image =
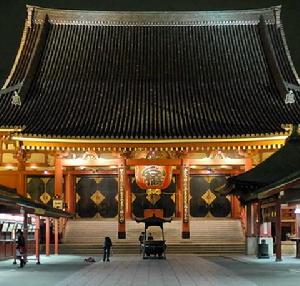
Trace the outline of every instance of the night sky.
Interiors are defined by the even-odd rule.
[[[299,74],[300,74],[300,0],[284,0],[282,1],[270,0],[183,0],[91,0],[11,0],[0,0],[0,86],[1,88],[12,66],[20,41],[26,15],[26,4],[36,5],[44,7],[72,9],[95,10],[162,10],[166,11],[179,10],[217,10],[240,9],[262,8],[277,5],[282,5],[282,19],[288,43],[293,61]]]

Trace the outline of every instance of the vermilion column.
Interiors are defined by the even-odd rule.
[[[126,198],[125,198],[126,178],[126,173],[125,160],[120,158],[120,162],[118,170],[118,238],[121,239],[125,239],[126,237],[125,213]]]
[[[254,226],[252,218],[253,220],[254,211],[253,206],[252,204],[248,204],[246,208],[246,210],[244,206],[240,206],[240,204],[239,204],[235,206],[239,208],[241,222],[244,227],[246,227],[246,235],[247,237],[251,237],[254,233]],[[245,173],[253,168],[253,160],[251,157],[247,157],[246,159],[245,157]],[[237,200],[236,196],[235,199]],[[244,214],[244,216],[241,215]]]
[[[26,159],[25,151],[20,149],[17,155],[18,165],[18,175],[19,173],[18,180],[18,186],[17,190],[18,194],[24,197],[26,197],[26,192],[25,177],[24,173],[25,169],[25,157]]]
[[[232,195],[231,198],[231,217],[237,219],[239,219],[241,216],[241,211],[242,211],[240,207],[240,204],[236,196]]]
[[[130,180],[128,173],[126,171],[125,178],[125,191],[126,203],[125,207],[126,219],[131,219],[132,215],[132,196]]]
[[[58,219],[53,220],[55,221],[55,254],[58,255],[59,253],[59,228]]]
[[[35,248],[36,260],[36,264],[40,264],[40,218],[41,217],[37,216],[35,218]]]
[[[45,222],[46,220],[46,256],[49,256],[50,254],[50,221],[49,217],[46,217]]]
[[[182,159],[181,174],[181,188],[183,205],[182,222],[182,239],[186,239],[190,238],[190,224],[189,220],[190,206],[190,169],[189,164],[187,159]]]
[[[247,204],[246,209],[246,236],[249,237],[253,236],[254,234],[253,216],[253,205],[251,204]]]
[[[256,226],[257,230],[257,235],[259,241],[261,234],[261,223],[262,225],[261,216],[261,203],[260,200],[257,204],[257,228]]]
[[[61,155],[57,155],[55,159],[55,194],[58,198],[62,198],[63,178],[63,171],[62,160],[60,156]]]
[[[181,218],[182,216],[183,210],[182,212],[183,202],[182,197],[181,180],[181,174],[177,176],[176,181],[176,217]]]
[[[281,202],[279,198],[278,198],[276,202],[276,227],[275,225],[276,231],[276,261],[282,261],[281,248]]]
[[[67,208],[69,212],[75,212],[75,197],[74,182],[74,178],[72,174],[68,173],[66,174],[65,187],[65,192],[66,196],[65,197],[65,201],[67,204],[68,208]]]

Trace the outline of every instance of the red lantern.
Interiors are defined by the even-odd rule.
[[[135,168],[135,172],[136,182],[139,187],[143,189],[164,189],[168,187],[171,181],[172,177],[172,167],[170,166],[164,166],[151,165],[147,166],[136,166]]]

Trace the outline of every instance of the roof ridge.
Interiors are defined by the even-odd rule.
[[[280,14],[281,6],[274,6],[267,8],[242,10],[202,11],[99,11],[77,10],[56,9],[50,8],[45,8],[37,6],[27,5],[28,13],[32,13],[32,21],[43,21],[45,13],[49,16],[49,21],[54,23],[63,21],[71,23],[74,22],[86,23],[87,24],[95,22],[123,23],[123,24],[130,23],[138,25],[141,24],[151,24],[155,23],[160,24],[194,24],[198,22],[211,22],[244,21],[248,22],[254,21],[258,22],[261,15],[263,15],[267,22],[278,23],[277,15]]]

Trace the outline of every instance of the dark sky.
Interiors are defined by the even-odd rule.
[[[12,66],[19,44],[26,14],[26,4],[38,5],[44,7],[73,9],[94,10],[162,10],[166,11],[170,10],[217,10],[240,9],[246,9],[268,7],[276,5],[282,5],[282,18],[289,48],[295,65],[298,72],[300,75],[300,0],[284,0],[280,1],[276,0],[206,0],[84,0],[0,0],[0,88],[1,88]]]

